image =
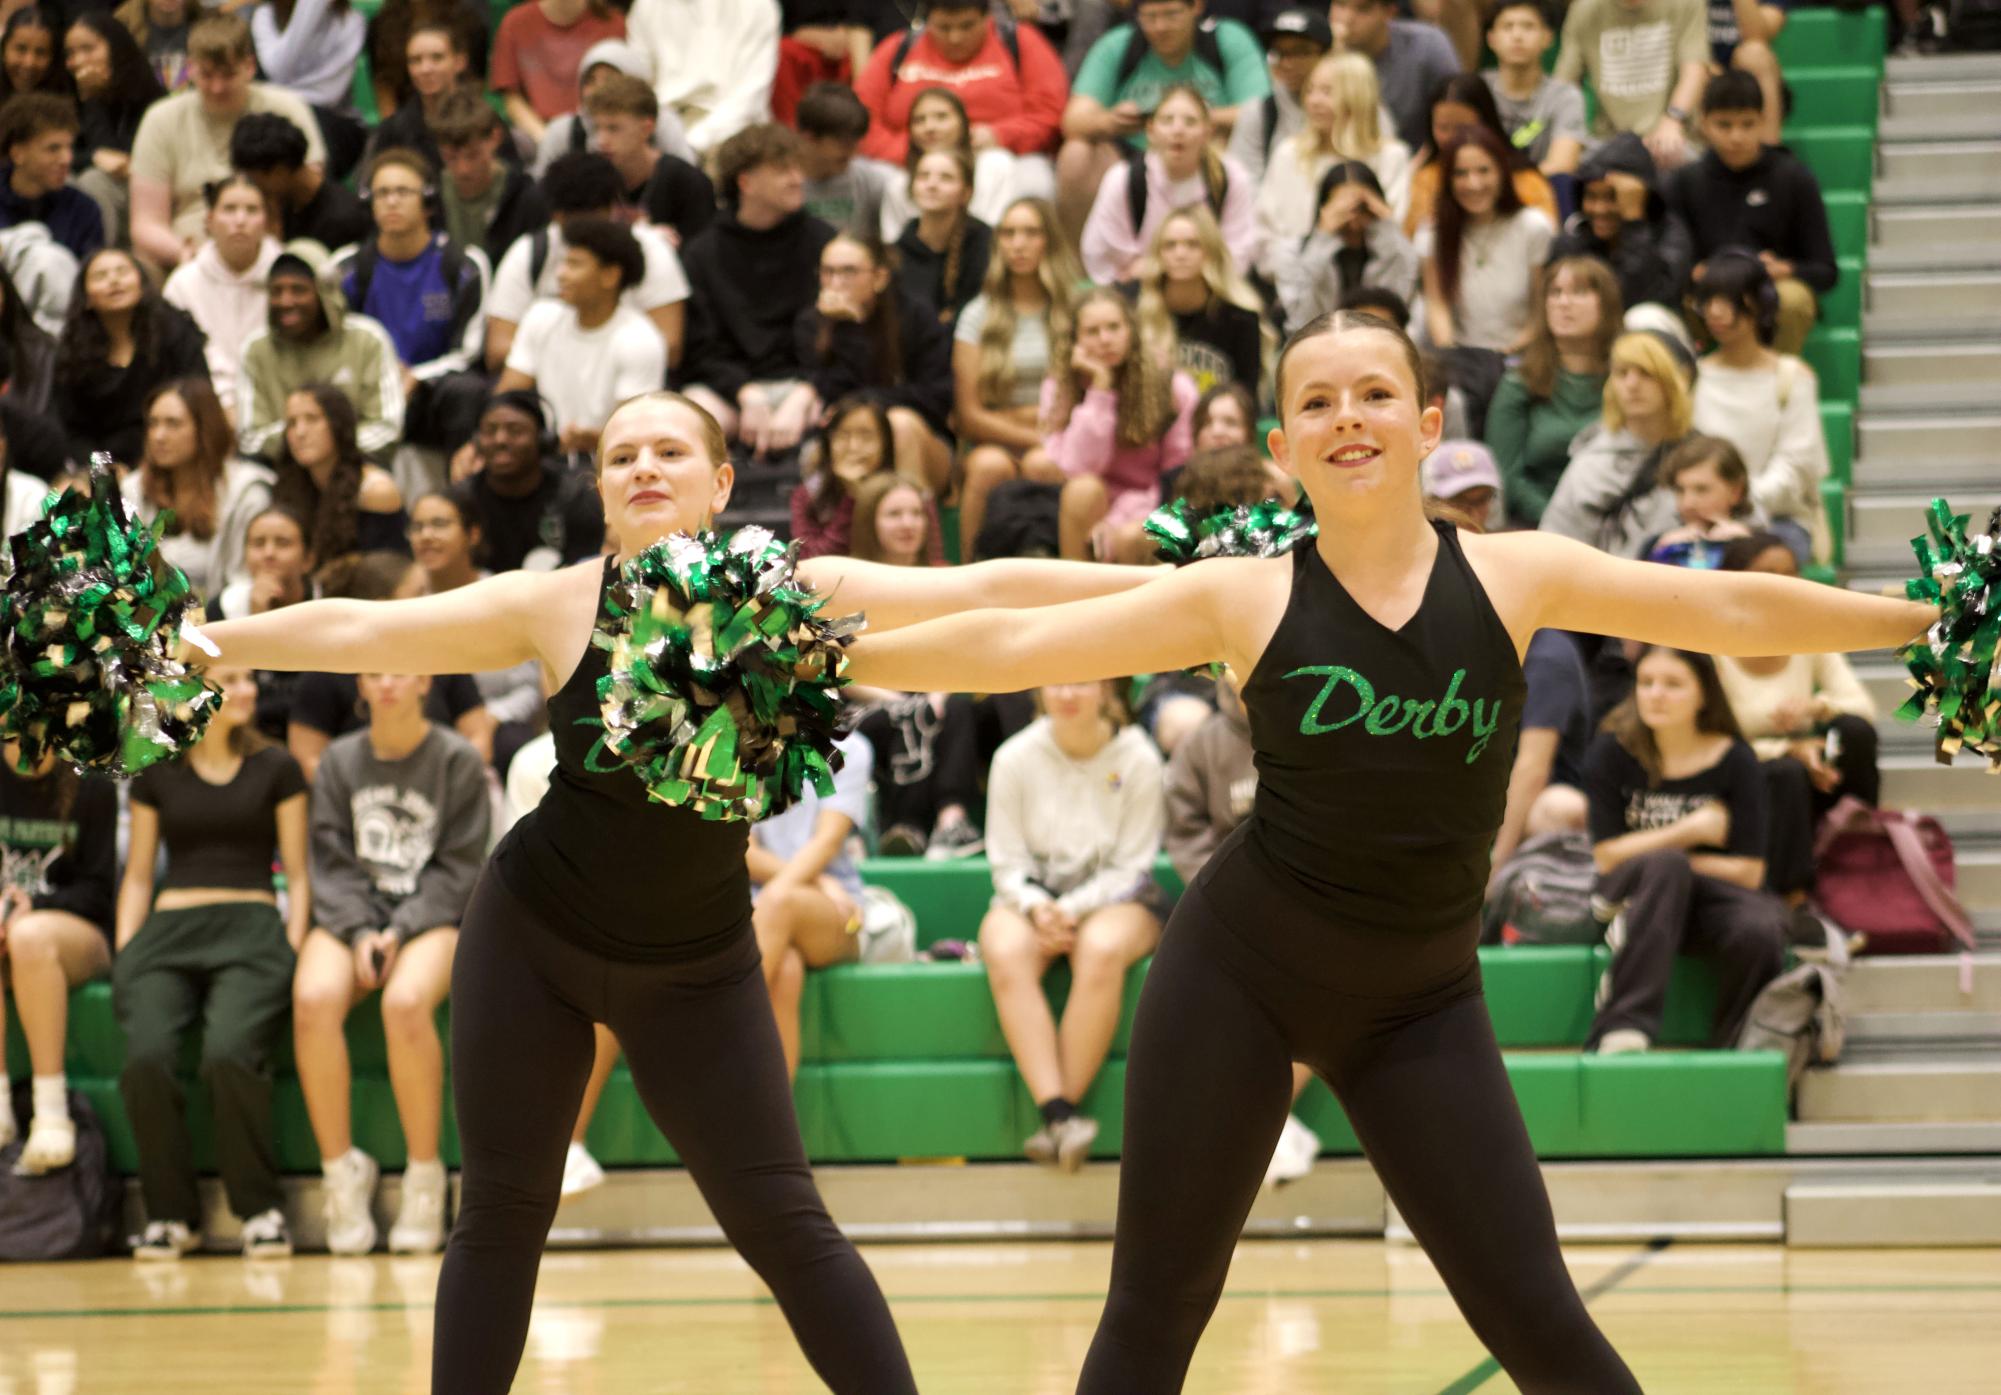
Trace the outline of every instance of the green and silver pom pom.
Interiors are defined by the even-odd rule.
[[[1254,505],[1222,505],[1199,515],[1189,508],[1186,500],[1177,500],[1153,512],[1144,522],[1143,530],[1155,540],[1158,559],[1178,566],[1213,557],[1276,556],[1292,551],[1300,542],[1317,536],[1317,524],[1312,517],[1271,499]]]
[[[161,556],[157,545],[164,518],[150,528],[131,519],[107,456],[95,455],[90,466],[90,495],[67,491],[46,501],[42,517],[8,541],[5,597],[0,604],[0,734],[20,743],[23,764],[32,767],[49,751],[85,772],[123,778],[184,751],[198,739],[220,701],[220,692],[173,655],[193,605],[188,579]]]
[[[1969,515],[1955,515],[1944,499],[1933,499],[1927,516],[1928,534],[1912,540],[1922,574],[1905,585],[1908,599],[1939,604],[1942,616],[1926,634],[1899,651],[1917,690],[1896,715],[1915,722],[1934,712],[1937,720],[1937,760],[1948,764],[1964,749],[1986,757],[1993,772],[2001,773],[2001,638],[2001,598],[1995,585],[2001,577],[2001,509],[1995,510],[1984,533],[1968,536]]]
[[[821,618],[822,599],[795,584],[793,550],[759,527],[729,533],[675,534],[631,559],[607,594],[594,642],[610,650],[609,673],[598,682],[606,751],[633,769],[655,800],[692,810],[707,820],[756,820],[781,811],[801,797],[808,782],[827,795],[842,758],[835,745],[846,645],[861,628],[861,617]]]

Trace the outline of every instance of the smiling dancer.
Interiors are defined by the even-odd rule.
[[[902,1395],[916,1388],[887,1307],[870,1272],[824,1210],[805,1158],[752,926],[744,822],[708,822],[689,810],[653,801],[638,776],[598,758],[598,682],[609,660],[590,638],[620,564],[667,535],[711,526],[734,481],[720,427],[689,399],[662,391],[625,402],[609,417],[600,441],[598,485],[616,555],[554,572],[508,572],[433,596],[393,602],[318,601],[207,627],[226,664],[270,670],[484,672],[538,659],[555,694],[548,704],[559,759],[546,797],[498,846],[463,917],[452,983],[452,1083],[463,1156],[462,1203],[439,1278],[432,1388],[441,1395],[493,1395],[511,1385],[527,1333],[540,1253],[557,1207],[567,1144],[593,1058],[593,1022],[616,1032],[647,1110],[682,1158],[729,1239],[770,1287],[815,1371],[839,1395]],[[871,625],[887,629],[998,599],[1025,607],[1108,593],[1145,582],[1148,570],[1014,560],[934,572],[824,558],[801,567],[806,584],[838,589],[837,606],[868,611]]]
[[[1475,951],[1489,849],[1501,819],[1525,688],[1519,659],[1540,627],[1603,633],[1715,654],[1813,653],[1899,645],[1931,624],[1936,608],[1771,577],[1672,570],[1616,559],[1550,534],[1464,535],[1424,514],[1418,467],[1441,434],[1411,341],[1381,319],[1339,312],[1308,324],[1281,354],[1272,456],[1302,482],[1322,531],[1287,557],[1221,559],[1185,568],[1133,592],[1025,612],[977,611],[858,641],[850,655],[854,681],[894,688],[1004,690],[1224,662],[1242,675],[1259,782],[1253,813],[1210,859],[1174,912],[1143,991],[1128,1056],[1123,1163],[1110,1298],[1078,1388],[1086,1395],[1166,1395],[1179,1390],[1288,1110],[1291,1060],[1305,1061],[1331,1084],[1378,1174],[1479,1338],[1530,1395],[1637,1392],[1639,1385],[1590,1318],[1562,1262],[1545,1188],[1490,1025]]]

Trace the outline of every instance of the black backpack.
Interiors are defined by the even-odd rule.
[[[1127,177],[1126,200],[1132,228],[1136,234],[1143,228],[1149,201],[1149,193],[1144,151],[1130,150],[1126,156]],[[1207,201],[1218,222],[1222,221],[1224,204],[1230,188],[1228,171],[1219,163],[1214,166],[1217,177],[1212,181],[1208,176],[1209,166],[1205,165],[1205,182]]]
[[[1947,0],[1938,10],[1940,35],[1947,49],[1964,52],[1989,52],[2001,50],[2001,0]]]
[[[123,1210],[123,1186],[111,1167],[106,1139],[96,1114],[84,1096],[72,1089],[67,1098],[76,1133],[76,1156],[71,1166],[36,1177],[16,1176],[13,1169],[23,1149],[31,1110],[32,1087],[24,1083],[14,1093],[15,1114],[23,1122],[22,1137],[0,1151],[0,1261],[49,1262],[101,1257],[116,1247]]]
[[[1136,23],[1128,21],[1109,32],[1125,31],[1126,43],[1112,85],[1115,95],[1133,75],[1144,60],[1147,52],[1147,44]],[[1194,56],[1206,63],[1219,75],[1226,72],[1217,35],[1217,20],[1209,19],[1197,26],[1192,51]]]
[[[989,496],[986,512],[974,543],[974,560],[1023,557],[1052,558],[1059,554],[1059,503],[1062,486],[1058,483],[1019,479],[1000,482]]]

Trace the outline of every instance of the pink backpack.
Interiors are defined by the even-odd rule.
[[[1815,901],[1841,928],[1867,934],[1866,952],[1881,954],[1933,954],[1947,952],[1955,939],[1962,949],[1961,990],[1970,992],[1975,937],[1968,915],[1955,894],[1956,874],[1952,842],[1937,821],[1927,816],[1872,807],[1852,796],[1845,796],[1830,810],[1818,829],[1815,846]]]

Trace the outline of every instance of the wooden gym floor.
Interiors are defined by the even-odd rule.
[[[1567,1257],[1594,1313],[1653,1394],[1728,1392],[1732,1395],[1987,1395],[2001,1386],[2001,1250],[1818,1251],[1766,1246],[1605,1246],[1573,1248]],[[251,1266],[230,1255],[145,1267],[126,1261],[0,1268],[0,1395],[421,1395],[426,1390],[435,1259],[332,1259],[316,1255]],[[1376,1241],[1246,1241],[1188,1382],[1188,1394],[1498,1395],[1516,1388],[1485,1359],[1419,1251]],[[536,1314],[516,1391],[526,1395],[751,1395],[799,1395],[820,1390],[756,1279],[726,1250],[559,1252],[545,1260]],[[892,1303],[925,1395],[1070,1395],[1101,1305],[1110,1249],[1102,1242],[870,1247],[867,1254]]]

